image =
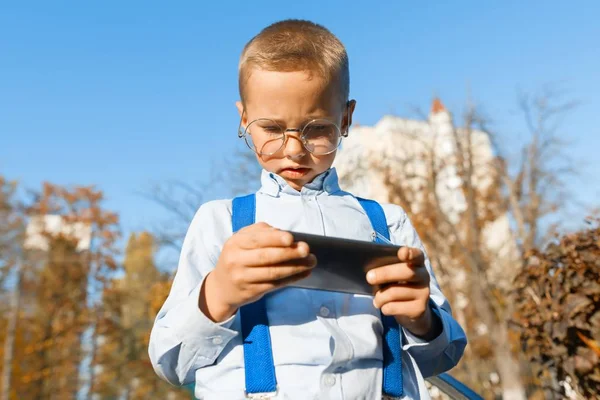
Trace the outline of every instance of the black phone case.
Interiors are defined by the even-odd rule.
[[[363,241],[294,232],[291,232],[296,242],[301,241],[306,242],[310,248],[310,252],[317,257],[317,265],[313,270],[310,276],[290,285],[296,287],[357,294],[373,295],[377,289],[366,281],[366,273],[371,269],[381,266],[398,262],[397,254],[400,246]]]

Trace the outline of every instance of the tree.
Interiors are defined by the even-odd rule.
[[[567,135],[558,131],[565,115],[578,104],[574,101],[563,99],[563,95],[549,84],[533,95],[522,93],[519,97],[519,106],[525,121],[527,132],[524,136],[528,139],[522,147],[520,153],[511,168],[510,159],[500,151],[501,147],[494,134],[490,136],[499,155],[497,165],[503,186],[503,193],[508,204],[508,209],[515,224],[514,234],[521,248],[521,253],[525,254],[534,248],[542,246],[554,231],[546,226],[550,217],[559,215],[565,208],[565,201],[570,198],[565,186],[565,179],[575,174],[572,161],[568,154],[568,142],[564,139]],[[487,122],[479,117],[478,121],[487,131]]]
[[[155,286],[169,279],[157,271],[154,262],[155,243],[151,235],[144,233],[131,237],[122,267],[116,262],[118,251],[116,245],[120,234],[117,215],[102,208],[103,193],[91,187],[78,186],[66,188],[46,183],[27,208],[15,201],[16,185],[1,179],[0,184],[0,297],[13,297],[12,305],[2,310],[0,340],[3,345],[2,386],[3,399],[40,398],[85,398],[92,394],[107,398],[123,396],[130,398],[189,398],[186,390],[173,388],[156,377],[147,356],[148,337],[154,316],[147,311],[155,300]],[[123,278],[115,279],[117,273],[122,273]]]
[[[87,332],[89,339],[85,344],[85,360],[94,359],[97,343],[97,336],[96,327],[99,316],[99,301],[104,285],[118,267],[115,258],[118,253],[116,243],[120,236],[117,214],[103,208],[104,197],[102,192],[90,186],[77,186],[70,188],[66,188],[46,183],[31,210],[31,214],[38,216],[55,215],[60,216],[61,224],[61,231],[67,231],[63,233],[77,239],[78,249],[84,253],[88,270],[86,290],[88,290],[86,322],[89,328]],[[85,396],[90,387],[94,387],[94,369],[89,365],[82,365],[80,377],[81,389],[80,395]]]
[[[182,396],[184,390],[177,390],[159,379],[153,371],[148,354],[149,337],[155,314],[148,313],[155,299],[148,294],[153,294],[153,287],[164,279],[154,264],[154,256],[156,249],[153,236],[146,232],[130,235],[125,254],[122,277],[112,280],[106,287],[103,294],[102,315],[99,326],[101,341],[96,357],[95,364],[100,369],[93,392],[103,398],[107,399],[117,397],[128,398],[162,398]]]
[[[10,398],[69,398],[79,394],[85,395],[86,385],[92,385],[93,371],[85,362],[94,351],[96,310],[98,288],[116,268],[114,257],[116,253],[115,243],[119,234],[116,215],[101,208],[103,194],[91,187],[66,188],[46,183],[39,193],[34,192],[34,199],[30,206],[22,207],[21,217],[23,234],[17,239],[12,241],[18,255],[18,278],[10,282],[16,305],[11,320],[16,322],[8,331],[15,332],[12,352],[5,352],[5,363],[13,368],[3,368],[4,377],[9,376],[10,386],[3,386],[4,393],[10,392]],[[4,347],[11,343],[9,334]]]
[[[7,309],[2,311],[2,322],[0,326],[3,346],[2,379],[0,383],[1,392],[0,399],[8,400],[12,392],[11,387],[11,378],[13,374],[13,362],[18,320],[20,305],[20,290],[22,275],[20,260],[20,243],[22,243],[24,231],[24,223],[22,214],[16,200],[17,183],[8,181],[5,177],[0,176],[0,294],[3,300],[2,304],[8,305]],[[11,275],[13,280],[9,282]]]
[[[124,337],[124,333],[120,326],[122,305],[121,293],[116,286],[116,282],[110,282],[103,288],[101,310],[97,325],[98,345],[92,364],[96,372],[94,386],[90,388],[90,393],[101,399],[119,398],[127,384],[129,375],[126,370],[127,342]]]
[[[534,249],[528,254],[526,267],[520,272],[516,280],[515,307],[514,318],[520,327],[520,342],[525,356],[535,367],[535,374],[549,398],[559,396],[573,399],[600,398],[600,218],[589,218],[589,227],[576,233],[564,235],[541,251]]]
[[[83,358],[82,337],[87,327],[87,289],[88,265],[84,254],[77,251],[77,241],[72,238],[58,236],[50,240],[46,260],[37,277],[35,302],[30,305],[29,327],[30,343],[25,348],[25,362],[21,371],[22,378],[31,386],[38,386],[38,395],[42,398],[75,398],[79,388],[79,368]]]

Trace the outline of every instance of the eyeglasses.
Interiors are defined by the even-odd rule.
[[[247,145],[251,150],[260,155],[269,156],[274,154],[283,148],[286,142],[288,132],[296,132],[300,133],[300,139],[305,149],[316,156],[331,154],[340,146],[343,137],[347,137],[347,131],[344,135],[338,126],[331,121],[324,119],[314,119],[305,124],[302,128],[296,129],[284,129],[276,122],[269,119],[261,118],[253,121],[244,128],[242,128],[242,119],[238,129],[238,138],[244,138]]]

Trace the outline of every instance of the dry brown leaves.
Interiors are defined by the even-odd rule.
[[[527,257],[527,266],[516,279],[515,320],[520,327],[520,340],[525,357],[537,368],[539,378],[546,388],[562,392],[559,382],[569,380],[576,391],[586,398],[600,398],[600,218],[588,219],[589,229],[564,236],[556,243],[549,245],[545,251],[534,251]]]

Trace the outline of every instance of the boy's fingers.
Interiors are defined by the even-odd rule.
[[[423,253],[420,249],[408,247],[401,247],[398,251],[398,257],[400,261],[409,263],[412,266],[416,267],[423,266],[425,258]]]
[[[414,269],[409,267],[407,263],[396,263],[372,269],[367,274],[367,282],[372,285],[379,285],[388,283],[409,282],[415,278],[416,274]]]
[[[375,294],[373,303],[376,308],[381,308],[384,304],[392,302],[401,301],[412,301],[418,297],[418,293],[424,289],[422,285],[409,285],[392,285],[385,287],[380,290]]]
[[[265,222],[259,222],[252,224],[244,227],[240,229],[240,233],[259,230],[275,230],[277,229],[273,227]]]
[[[263,228],[257,228],[245,231],[239,231],[238,244],[240,248],[249,250],[270,247],[289,247],[294,243],[292,234],[288,232],[266,226]]]
[[[303,265],[281,265],[283,266],[258,268],[253,268],[252,275],[252,279],[256,280],[252,283],[258,284],[261,292],[263,292],[271,290],[305,278],[309,275],[313,268],[312,266]]]
[[[309,255],[309,248],[307,244],[303,242],[300,242],[288,247],[270,247],[248,250],[243,252],[243,258],[239,261],[244,265],[250,267],[273,266],[279,264],[286,263],[291,260],[302,259]]]
[[[389,316],[402,316],[414,319],[418,318],[422,314],[419,300],[415,300],[411,301],[395,301],[387,303],[381,306],[381,310],[382,314]]]

